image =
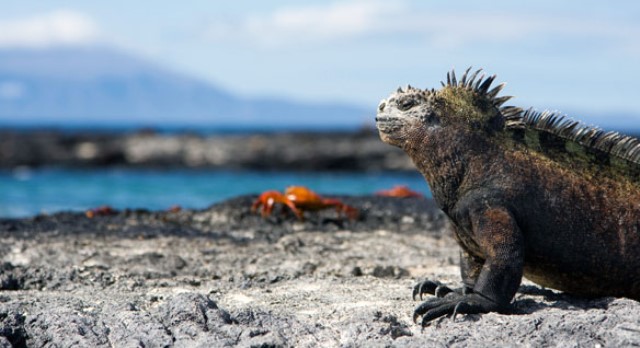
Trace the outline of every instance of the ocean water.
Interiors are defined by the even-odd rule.
[[[178,204],[184,208],[204,208],[216,202],[238,195],[256,193],[271,189],[280,190],[292,185],[304,185],[324,195],[339,194],[359,195],[368,194],[397,185],[407,185],[412,189],[430,196],[427,184],[418,173],[320,173],[184,170],[92,169],[88,170],[70,169],[18,169],[10,171],[0,171],[0,217],[24,217],[42,213],[53,213],[61,211],[82,211],[103,205],[109,205],[117,209],[132,208],[144,208],[154,210],[162,210]]]

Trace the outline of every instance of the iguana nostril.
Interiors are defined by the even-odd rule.
[[[383,111],[386,106],[386,104],[387,103],[383,102],[379,105],[379,108],[378,106],[379,111]]]

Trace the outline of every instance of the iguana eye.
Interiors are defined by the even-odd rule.
[[[407,110],[416,105],[416,101],[412,98],[405,98],[398,100],[397,105],[398,103],[398,108],[401,110]]]

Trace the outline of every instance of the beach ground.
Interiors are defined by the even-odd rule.
[[[89,218],[82,213],[64,213],[18,220],[0,219],[0,346],[166,347],[229,346],[254,347],[356,347],[360,346],[437,347],[453,346],[488,347],[501,346],[616,347],[640,345],[640,303],[632,300],[611,298],[583,299],[546,289],[525,281],[514,301],[514,314],[508,315],[492,313],[440,319],[424,329],[412,322],[411,314],[419,302],[411,299],[412,285],[425,277],[459,285],[458,250],[446,219],[430,200],[375,197],[341,197],[345,202],[360,209],[360,217],[354,221],[341,217],[333,210],[307,214],[304,223],[281,211],[266,219],[249,211],[253,196],[244,196],[198,211],[151,212],[135,209]]]

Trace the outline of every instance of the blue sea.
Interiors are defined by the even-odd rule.
[[[117,209],[132,208],[144,208],[154,210],[163,210],[175,205],[185,208],[200,209],[228,198],[244,194],[258,193],[267,190],[281,190],[290,185],[304,185],[324,195],[339,194],[359,195],[368,194],[397,185],[407,185],[412,189],[430,196],[427,184],[418,173],[314,173],[235,171],[189,170],[92,169],[18,169],[10,171],[0,171],[0,217],[26,217],[41,213],[53,213],[63,211],[82,211],[103,205],[109,205]]]

